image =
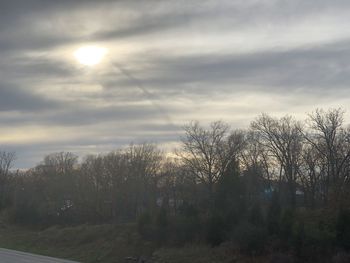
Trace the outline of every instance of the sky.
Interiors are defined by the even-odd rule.
[[[0,150],[16,151],[17,158],[15,166],[19,168],[27,168],[38,164],[46,154],[63,151],[70,151],[80,156],[110,151],[133,142],[138,143],[146,141],[158,143],[167,149],[174,148],[182,133],[182,126],[192,120],[197,120],[204,125],[217,120],[228,122],[234,128],[246,128],[253,119],[263,112],[276,116],[291,114],[300,120],[317,108],[341,107],[350,114],[349,102],[350,64],[350,0],[203,0],[199,1],[183,0],[172,1],[162,0],[90,0],[72,1],[14,0],[8,1],[0,0]],[[78,63],[74,55],[77,49],[92,45],[107,49],[107,54],[99,64],[91,67]]]

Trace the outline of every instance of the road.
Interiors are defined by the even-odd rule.
[[[11,250],[5,249],[0,248],[0,263],[79,263],[73,261],[58,259],[50,257],[42,256],[28,253]]]

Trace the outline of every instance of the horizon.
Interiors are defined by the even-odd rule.
[[[77,158],[79,164],[83,163],[85,158],[91,156],[105,156],[111,153],[119,151],[123,151],[127,149],[132,146],[143,145],[154,145],[157,149],[161,151],[165,162],[168,158],[172,159],[178,150],[182,143],[181,141],[185,133],[184,126],[196,122],[202,127],[206,129],[210,128],[209,126],[216,121],[222,122],[223,124],[228,125],[228,132],[233,133],[236,131],[240,131],[246,133],[252,130],[251,124],[262,116],[266,114],[276,120],[280,120],[284,117],[290,117],[294,120],[298,122],[306,133],[312,131],[312,128],[306,123],[310,120],[309,115],[314,113],[319,110],[325,113],[332,110],[338,110],[334,108],[322,109],[324,108],[318,108],[313,111],[305,114],[305,118],[301,119],[298,119],[294,116],[290,114],[277,116],[275,115],[273,116],[267,113],[262,113],[258,115],[254,118],[250,120],[249,125],[245,127],[233,127],[228,123],[221,120],[214,120],[206,125],[202,126],[202,124],[195,120],[190,121],[182,126],[182,133],[178,135],[177,139],[170,143],[160,143],[156,141],[149,141],[140,139],[139,141],[132,141],[123,145],[121,145],[111,149],[99,152],[97,151],[86,152],[82,154],[74,151],[62,151],[50,152],[43,155],[39,161],[31,166],[25,167],[15,167],[18,159],[16,152],[11,152],[15,154],[14,163],[14,167],[10,169],[13,171],[26,171],[37,166],[41,166],[46,156],[58,154],[63,153],[70,153],[74,154]],[[345,115],[342,116],[345,120],[349,118],[346,111],[341,108],[337,108]],[[350,124],[344,121],[341,127],[346,129],[349,128],[350,130]],[[180,158],[178,155],[176,158]]]

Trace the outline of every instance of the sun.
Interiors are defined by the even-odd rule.
[[[97,46],[83,46],[76,50],[74,53],[75,58],[77,59],[79,63],[85,65],[89,66],[93,66],[99,64],[107,53],[108,50],[106,48]]]

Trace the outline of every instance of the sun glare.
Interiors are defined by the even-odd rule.
[[[85,46],[76,50],[74,54],[75,57],[78,61],[81,64],[89,66],[93,66],[99,64],[103,58],[107,53],[107,49],[102,47],[94,46]]]

